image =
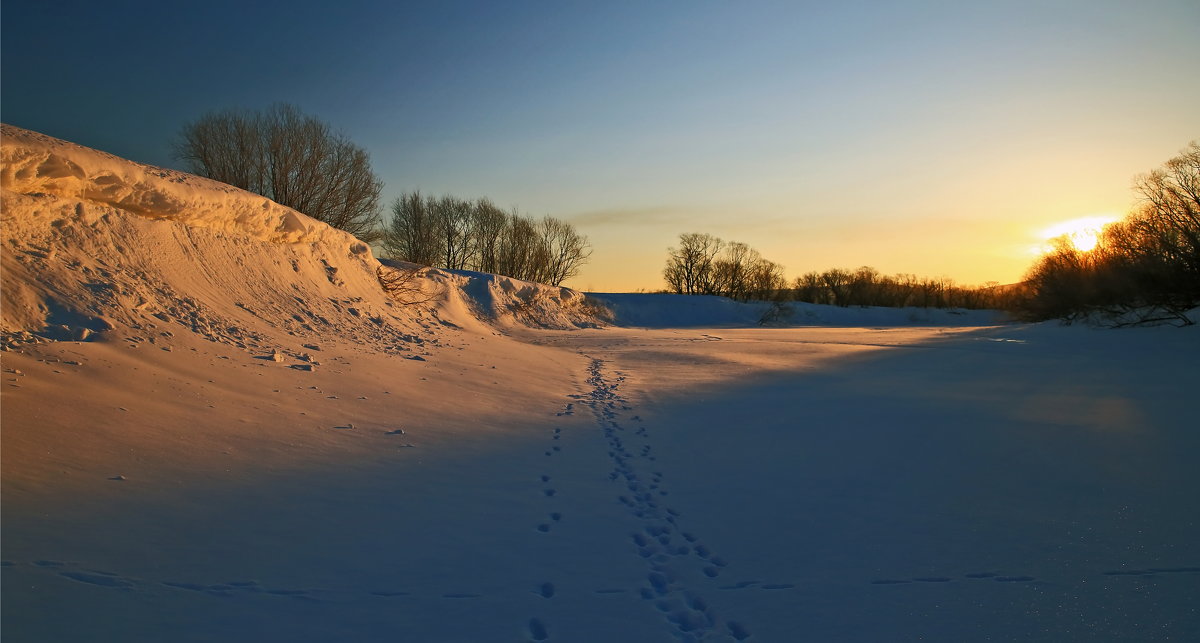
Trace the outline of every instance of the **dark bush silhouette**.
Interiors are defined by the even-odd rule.
[[[1059,318],[1069,321],[1085,317],[1098,317],[1113,326],[1165,321],[1183,325],[1194,323],[1187,312],[1200,305],[1200,144],[1193,142],[1178,156],[1166,162],[1163,167],[1136,178],[1134,188],[1139,196],[1137,207],[1125,219],[1105,227],[1094,250],[1080,251],[1065,238],[1057,241],[1054,249],[1037,261],[1026,276],[1026,295],[1018,300],[1015,310],[1025,318],[1036,320]]]
[[[376,241],[380,219],[379,198],[383,183],[372,172],[367,153],[313,117],[305,115],[292,105],[277,104],[262,112],[229,110],[211,113],[183,127],[174,145],[176,158],[185,162],[190,172],[259,194],[328,224],[346,231],[367,242]]]
[[[957,286],[952,280],[923,278],[908,274],[884,275],[873,268],[865,266],[854,270],[833,269],[822,272],[810,272],[795,279],[792,284],[791,298],[797,301],[838,306],[862,306],[982,309],[1004,308],[1012,290],[993,283],[980,287]]]

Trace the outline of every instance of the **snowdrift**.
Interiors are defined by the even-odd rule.
[[[624,326],[652,328],[684,327],[819,326],[977,326],[992,325],[1006,321],[1004,314],[998,311],[953,309],[854,307],[846,308],[797,302],[774,303],[768,302],[741,302],[723,297],[697,295],[588,293],[590,297],[611,311],[613,323]]]
[[[213,341],[249,348],[272,349],[306,336],[333,334],[387,350],[406,351],[447,327],[530,323],[538,326],[564,328],[597,323],[580,308],[583,296],[573,291],[499,277],[427,271],[422,287],[437,296],[426,304],[409,306],[391,299],[381,289],[376,272],[381,268],[368,245],[348,234],[253,193],[182,172],[141,164],[6,124],[2,129],[3,266],[5,283],[0,323],[5,345],[41,339],[94,340],[119,327],[139,329],[158,324],[180,325]]]

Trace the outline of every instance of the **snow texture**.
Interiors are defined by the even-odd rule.
[[[2,448],[1,633],[5,641],[704,641],[1194,641],[1200,633],[1200,474],[1194,404],[1200,347],[1195,327],[1120,330],[997,323],[985,314],[796,306],[759,328],[766,306],[711,298],[577,293],[490,275],[428,270],[420,281],[430,301],[407,306],[382,292],[369,248],[343,233],[242,191],[5,126],[3,130]],[[600,324],[596,299],[612,310],[623,327]]]

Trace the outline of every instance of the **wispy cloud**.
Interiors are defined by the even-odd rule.
[[[678,206],[647,206],[649,207],[613,208],[589,211],[565,216],[566,220],[580,227],[605,226],[615,225],[624,226],[655,226],[691,224],[706,218],[710,211],[704,208],[693,208]]]

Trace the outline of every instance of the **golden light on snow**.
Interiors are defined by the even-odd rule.
[[[1073,219],[1054,224],[1038,231],[1036,236],[1042,242],[1031,248],[1031,254],[1041,254],[1052,249],[1052,240],[1064,237],[1078,250],[1086,252],[1096,248],[1103,226],[1121,219],[1117,214],[1096,214]]]

